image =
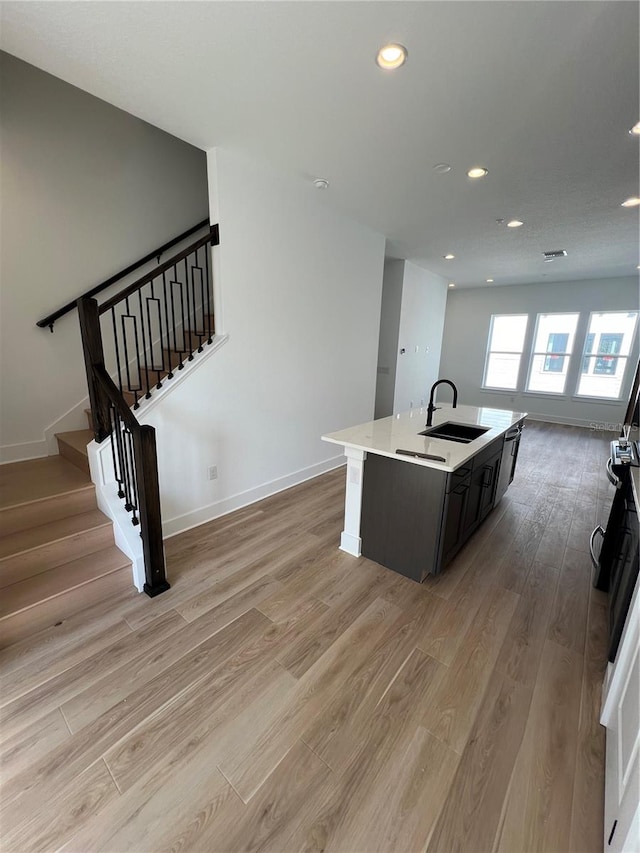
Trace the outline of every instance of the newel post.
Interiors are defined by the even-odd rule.
[[[93,368],[98,366],[104,368],[104,356],[99,317],[98,304],[96,300],[82,297],[77,302],[89,396],[93,422],[95,440],[101,443],[111,432],[111,425],[108,402],[95,378]]]
[[[148,425],[144,425],[133,433],[135,456],[135,465],[145,569],[145,578],[144,591],[151,598],[169,589],[170,585],[166,577],[161,518],[160,500],[155,433],[155,429]]]

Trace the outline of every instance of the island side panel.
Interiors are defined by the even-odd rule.
[[[341,535],[340,549],[356,557],[361,556],[361,546],[362,542],[360,529],[361,523],[362,489],[364,464],[367,455],[365,451],[349,447],[345,447],[344,453],[347,458],[346,475],[345,511],[344,528]]]
[[[420,583],[430,573],[438,571],[443,508],[447,473],[426,467],[369,453],[364,472],[361,523],[362,555]]]

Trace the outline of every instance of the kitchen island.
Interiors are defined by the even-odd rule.
[[[431,432],[441,432],[449,424],[483,428],[482,434],[466,443],[424,434],[427,409],[418,409],[363,424],[323,436],[323,440],[343,446],[347,458],[345,516],[340,548],[356,557],[362,555],[417,581],[422,581],[429,574],[439,573],[499,501],[513,478],[521,429],[526,413],[498,409],[443,405],[434,412]]]

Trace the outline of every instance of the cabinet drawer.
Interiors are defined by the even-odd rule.
[[[497,454],[501,454],[504,442],[504,438],[500,437],[477,454],[471,461],[473,464],[473,470],[474,472],[485,465]]]

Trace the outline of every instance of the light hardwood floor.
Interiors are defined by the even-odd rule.
[[[343,468],[167,541],[167,558],[172,590],[155,599],[125,593],[1,651],[0,757],[3,787],[0,821],[2,851],[222,851],[339,851],[345,853],[580,851],[602,850],[604,731],[598,724],[599,691],[606,665],[607,597],[591,588],[587,536],[597,520],[605,521],[612,493],[603,472],[611,434],[529,422],[524,434],[516,478],[505,498],[441,577],[421,585],[338,550],[344,495]]]

